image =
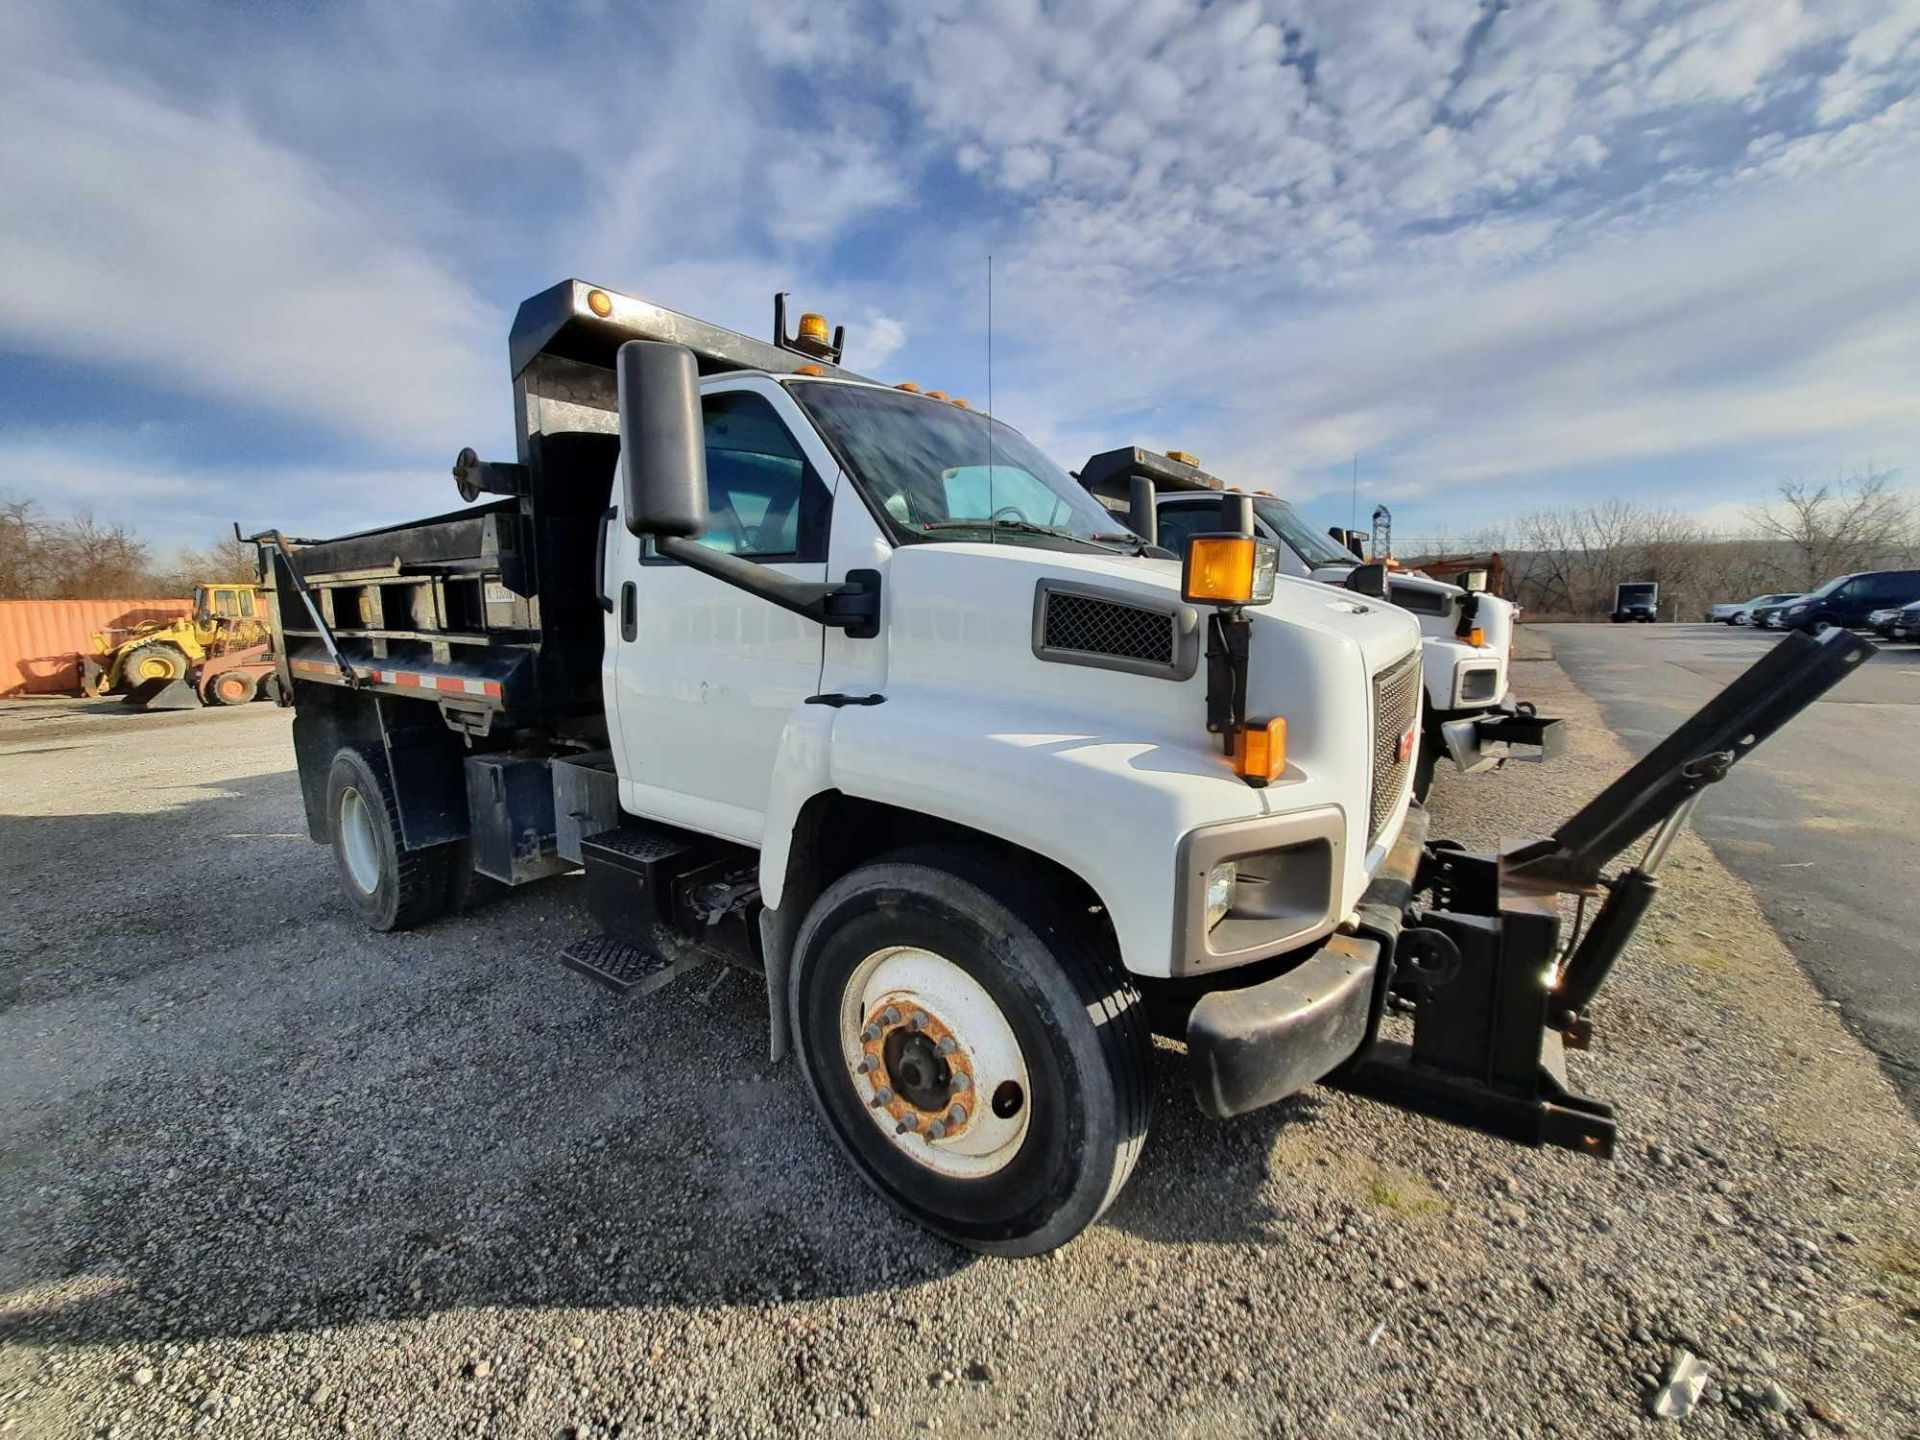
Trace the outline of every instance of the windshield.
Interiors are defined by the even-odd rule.
[[[1623,603],[1649,600],[1655,592],[1655,585],[1648,583],[1632,583],[1620,585],[1619,590],[1620,599]]]
[[[1823,598],[1833,593],[1854,577],[1850,575],[1842,575],[1830,580],[1816,590],[1803,597],[1807,599]]]
[[[1255,497],[1254,509],[1272,530],[1311,567],[1340,566],[1352,567],[1360,563],[1350,551],[1334,543],[1331,539],[1314,528],[1287,502],[1271,497]]]
[[[979,413],[906,392],[833,382],[790,382],[789,391],[810,415],[868,497],[904,531],[918,539],[975,540],[986,538],[1132,539],[1112,516],[1068,475],[1016,431]]]

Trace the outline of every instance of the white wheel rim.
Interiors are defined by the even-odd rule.
[[[356,886],[365,894],[371,895],[377,890],[380,878],[380,859],[377,839],[366,802],[357,788],[349,787],[342,792],[339,820],[345,857],[350,875]]]
[[[918,947],[891,947],[868,956],[853,971],[842,991],[840,1025],[843,1060],[860,1103],[887,1141],[922,1167],[955,1178],[979,1178],[999,1172],[1017,1155],[1028,1131],[1032,1096],[1028,1068],[1014,1031],[1001,1009],[973,976],[946,958]],[[930,1088],[923,1080],[928,1054],[937,1053],[949,1079]],[[903,1074],[890,1073],[888,1052],[898,1057]]]

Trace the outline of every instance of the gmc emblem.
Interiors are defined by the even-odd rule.
[[[1403,763],[1407,761],[1415,749],[1416,739],[1415,727],[1410,724],[1406,730],[1398,737],[1396,756],[1397,763]]]

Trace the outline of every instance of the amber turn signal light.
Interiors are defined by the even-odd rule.
[[[1188,542],[1183,563],[1182,594],[1187,602],[1226,605],[1261,604],[1272,599],[1278,555],[1272,542],[1254,536],[1230,534],[1194,535]]]
[[[1286,722],[1284,718],[1277,717],[1264,722],[1250,721],[1236,736],[1233,758],[1235,772],[1256,787],[1265,786],[1284,772],[1286,765]]]
[[[1469,644],[1477,648],[1483,646],[1486,642],[1485,633],[1483,627],[1475,626],[1470,629],[1467,637]]]

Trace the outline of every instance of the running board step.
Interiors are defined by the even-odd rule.
[[[595,936],[575,941],[562,950],[561,959],[566,966],[605,986],[619,995],[646,995],[662,988],[684,973],[707,962],[704,956],[690,956],[673,961],[657,952],[601,936]]]

